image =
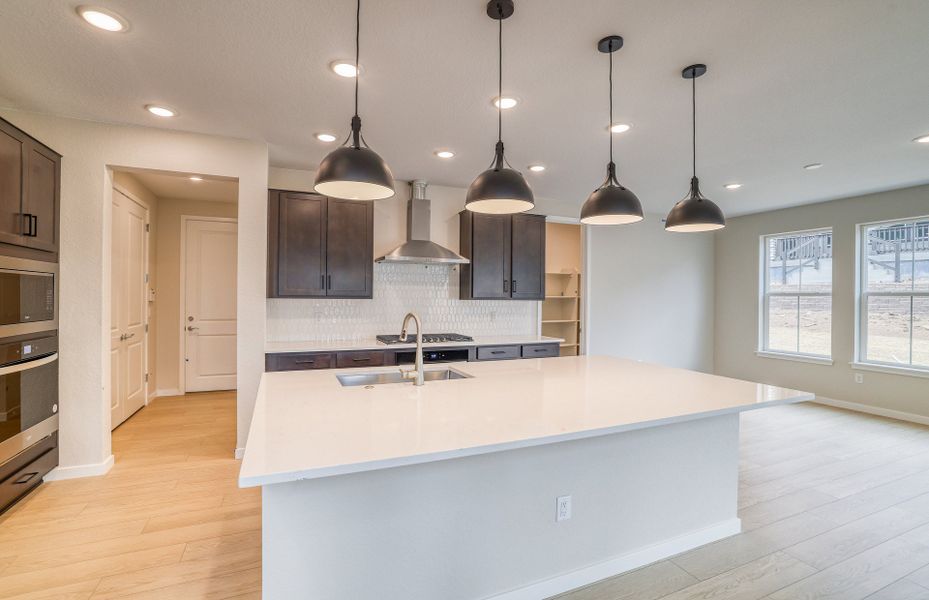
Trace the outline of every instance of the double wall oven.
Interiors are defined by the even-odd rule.
[[[0,256],[0,513],[40,483],[43,476],[58,464],[58,313],[58,264],[5,256]]]

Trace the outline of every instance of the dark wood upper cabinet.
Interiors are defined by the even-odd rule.
[[[368,298],[372,297],[373,233],[373,206],[371,202],[330,199],[316,194],[271,190],[269,196],[268,297],[321,298]]]
[[[505,299],[538,300],[544,299],[545,237],[545,217],[541,215],[495,215],[476,213],[465,210],[460,213],[460,243],[462,255],[470,259],[470,264],[462,265],[460,277],[460,299]]]
[[[61,156],[6,121],[0,120],[0,244],[4,245],[0,251],[13,255],[41,260],[56,261],[59,247],[59,217]]]
[[[346,298],[372,298],[373,264],[373,203],[329,198],[328,203],[327,230],[327,296]]]
[[[60,184],[60,157],[52,151],[32,142],[27,153],[26,170],[27,174],[24,193],[23,212],[31,221],[30,236],[25,238],[25,245],[34,248],[50,252],[57,252],[59,240],[58,223]]]
[[[511,237],[512,254],[511,297],[515,299],[521,299],[544,300],[545,292],[545,217],[541,215],[516,214],[512,216],[512,232]]]
[[[460,244],[462,255],[470,259],[470,263],[461,266],[461,287],[460,298],[465,299],[502,299],[510,297],[510,240],[511,224],[509,215],[495,215],[476,213],[465,210],[460,213]]]

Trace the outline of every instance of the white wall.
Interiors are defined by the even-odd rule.
[[[590,354],[605,354],[707,372],[713,371],[714,270],[714,234],[666,232],[659,216],[647,215],[642,223],[620,226],[588,227],[588,258],[587,267],[589,306],[586,328]]]
[[[268,299],[268,341],[326,341],[370,338],[377,334],[398,332],[404,315],[412,309],[422,317],[424,329],[429,332],[451,332],[475,335],[518,334],[534,335],[537,331],[539,303],[532,301],[511,301],[459,300],[459,272],[457,267],[412,265],[374,264],[373,299],[358,300],[320,299]],[[374,203],[374,254],[378,258],[406,241],[407,205],[411,190],[406,182],[395,181],[395,196]],[[463,211],[466,189],[429,185],[425,194],[431,201],[432,241],[455,251],[459,249],[459,213]],[[269,174],[270,188],[298,191],[312,191],[315,172],[271,167]]]
[[[854,382],[854,371],[849,363],[854,359],[856,286],[856,224],[876,221],[929,215],[929,186],[915,187],[756,214],[730,219],[726,228],[717,234],[716,259],[716,286],[715,353],[716,373],[805,390],[840,401],[862,404],[881,410],[899,411],[929,418],[929,380],[900,375],[860,371],[864,379],[862,385]],[[755,356],[758,347],[759,291],[759,239],[763,235],[803,230],[821,227],[833,227],[833,289],[832,348],[834,365],[810,364]]]
[[[239,178],[238,353],[238,446],[244,445],[263,363],[265,316],[267,148],[265,143],[155,129],[104,124],[0,108],[0,115],[62,154],[61,208],[60,365],[60,432],[62,473],[84,474],[104,468],[111,456],[109,403],[110,391],[109,339],[110,299],[111,167],[134,167],[179,172],[191,172]]]

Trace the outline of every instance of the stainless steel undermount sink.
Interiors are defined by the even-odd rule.
[[[412,383],[412,380],[403,378],[401,371],[394,371],[363,373],[359,373],[336,375],[342,386],[350,387],[355,386],[368,386],[401,383]],[[472,378],[472,375],[450,368],[443,369],[424,369],[424,381],[433,381]]]

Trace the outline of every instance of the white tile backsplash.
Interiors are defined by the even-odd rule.
[[[431,333],[458,333],[475,336],[500,335],[536,335],[539,303],[534,301],[517,301],[459,300],[459,267],[391,264],[375,264],[373,276],[373,299],[268,299],[267,341],[339,341],[368,338],[381,333],[399,333],[403,317],[410,311],[418,313],[422,320],[424,331]]]

